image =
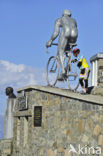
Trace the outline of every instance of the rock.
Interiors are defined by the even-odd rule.
[[[66,131],[67,136],[68,135],[71,133],[69,129]]]
[[[56,149],[57,147],[57,142],[54,142],[53,144],[53,148]]]
[[[71,154],[67,148],[65,151],[65,155],[63,156],[71,156]]]
[[[84,125],[84,120],[79,120],[78,123],[78,129],[80,133],[82,133]]]
[[[52,105],[53,104],[52,100],[49,100],[48,103],[50,105]]]
[[[91,93],[95,95],[99,95],[103,96],[103,87],[94,87]]]
[[[101,134],[103,134],[103,126],[101,129]]]
[[[98,145],[103,146],[103,135],[99,135],[98,141]]]
[[[61,146],[59,146],[57,150],[59,154],[60,153],[63,153],[64,152],[64,148]]]
[[[91,119],[88,124],[89,129],[91,129],[93,124]]]
[[[88,136],[84,135],[83,134],[82,141],[83,143],[87,143],[89,139]]]
[[[98,125],[96,125],[94,129],[93,134],[94,136],[98,136],[101,130],[101,127]]]
[[[48,152],[48,156],[55,156],[55,153],[51,150],[53,149],[49,149]]]
[[[102,114],[99,118],[99,122],[102,123],[103,123],[103,116]]]

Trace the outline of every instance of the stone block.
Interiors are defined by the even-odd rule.
[[[48,152],[48,156],[56,156],[53,150],[51,149],[49,149]]]
[[[55,102],[56,104],[60,105],[61,101],[60,102],[60,98],[57,98]]]
[[[10,148],[8,149],[4,149],[3,152],[5,154],[11,154],[11,149]]]
[[[64,153],[64,148],[61,146],[60,145],[57,149],[58,153]]]
[[[98,125],[96,125],[94,129],[93,134],[94,136],[98,136],[101,130],[101,127]]]
[[[78,123],[78,129],[80,133],[82,133],[84,126],[84,120],[79,120]]]
[[[66,132],[66,133],[68,136],[71,132],[69,128]]]
[[[71,154],[67,148],[65,151],[65,155],[63,156],[71,156]]]
[[[100,123],[103,123],[103,115],[100,115],[99,120]]]
[[[98,140],[98,145],[103,146],[103,135],[99,135]]]
[[[84,143],[88,143],[89,137],[88,136],[84,134],[82,138],[82,142]]]
[[[93,123],[91,119],[88,123],[89,130],[90,129],[91,129],[93,125]]]
[[[94,87],[94,88],[91,93],[95,95],[99,95],[103,96],[103,87]]]
[[[103,126],[101,129],[101,134],[103,134]]]

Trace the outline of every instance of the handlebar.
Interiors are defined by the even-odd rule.
[[[54,43],[50,44],[53,45],[58,46],[58,43]],[[48,50],[49,47],[46,47],[46,53],[49,53]]]
[[[58,46],[58,43],[52,43],[52,45],[54,45]]]

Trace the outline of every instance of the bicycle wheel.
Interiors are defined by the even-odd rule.
[[[50,57],[47,63],[46,72],[46,76],[47,82],[49,86],[55,86],[56,83],[58,79],[59,73],[59,65],[56,57],[52,56],[53,57]]]
[[[78,69],[76,63],[73,63],[72,61],[70,69],[67,71],[67,76],[68,76],[67,80],[68,88],[71,90],[76,91],[79,86],[79,75],[80,71],[79,73],[79,67]]]

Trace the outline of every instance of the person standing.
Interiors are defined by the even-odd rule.
[[[77,58],[71,61],[74,62],[72,61],[77,62],[77,66],[79,67],[80,71],[80,73],[79,82],[82,88],[82,91],[85,93],[89,92],[88,91],[88,80],[90,71],[89,66],[86,60],[83,56],[79,57],[80,49],[77,48],[73,50],[73,54],[75,58],[76,57]]]

